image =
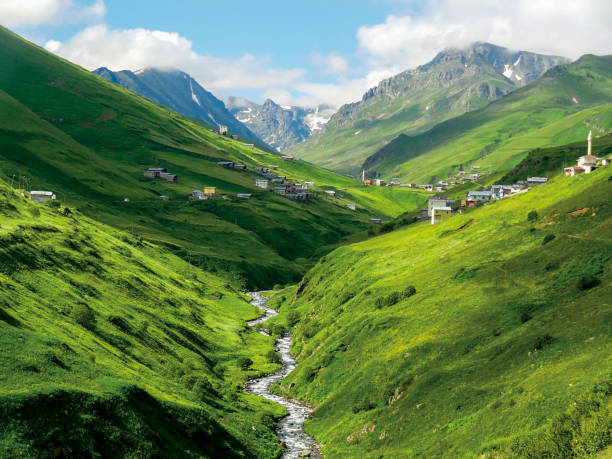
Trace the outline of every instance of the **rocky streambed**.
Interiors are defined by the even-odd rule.
[[[294,401],[277,395],[270,392],[270,387],[284,378],[297,366],[297,362],[290,354],[290,349],[292,338],[291,334],[286,334],[276,341],[276,350],[280,353],[282,369],[273,374],[249,381],[246,385],[247,392],[273,401],[282,405],[288,410],[289,414],[280,420],[276,430],[278,436],[285,446],[285,450],[282,459],[292,459],[300,457],[321,458],[316,442],[304,430],[303,425],[313,409]],[[264,311],[264,316],[248,322],[248,326],[254,326],[277,314],[275,310],[267,306],[268,299],[259,292],[248,293],[252,298],[251,304]],[[267,334],[263,330],[261,333]]]

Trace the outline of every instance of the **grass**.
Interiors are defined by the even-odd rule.
[[[323,257],[298,285],[278,292],[270,302],[282,312],[271,320],[271,330],[289,328],[289,314],[295,322],[293,350],[300,365],[277,390],[308,401],[317,407],[306,429],[320,442],[327,457],[563,457],[570,453],[581,457],[610,447],[612,392],[607,389],[612,379],[612,310],[609,293],[611,279],[612,168],[608,167],[577,177],[554,176],[548,184],[454,217],[436,226],[421,222],[353,245],[342,247]]]
[[[612,119],[612,94],[609,89],[612,69],[612,56],[599,57],[586,55],[571,65],[554,68],[529,85],[493,102],[485,107],[441,123],[425,133],[413,136],[401,135],[365,161],[366,171],[388,177],[399,177],[406,181],[431,183],[459,170],[460,165],[469,166],[476,165],[486,172],[506,171],[520,162],[531,149],[567,144],[585,139],[590,129],[594,135],[606,135]]]
[[[284,161],[277,156],[212,132],[207,127],[102,79],[31,44],[2,28],[0,32],[0,45],[4,51],[0,57],[0,176],[9,181],[26,176],[32,189],[53,189],[63,203],[97,220],[164,246],[196,265],[225,278],[237,287],[252,289],[297,281],[327,246],[334,247],[342,237],[367,229],[370,216],[391,218],[420,205],[424,197],[409,190],[391,190],[364,187],[358,182],[300,161]],[[279,165],[278,173],[296,181],[313,180],[320,195],[324,189],[336,189],[342,197],[335,200],[321,198],[306,204],[293,202],[255,187],[255,166]],[[144,179],[143,171],[150,166],[165,167],[180,177],[177,185]],[[187,195],[204,186],[216,186],[225,198],[204,202],[187,202]],[[231,160],[247,164],[249,171],[228,170],[215,165],[220,160]],[[241,192],[255,195],[248,201],[238,201],[234,195]],[[358,204],[359,212],[349,211],[345,205],[350,202]],[[170,196],[168,203],[159,199],[160,194]]]
[[[400,134],[416,135],[432,128],[441,122],[463,114],[467,111],[485,106],[490,100],[490,95],[480,94],[480,88],[491,88],[494,92],[505,93],[515,90],[514,86],[487,64],[471,65],[467,71],[461,61],[437,62],[433,68],[404,75],[400,74],[380,86],[391,86],[395,98],[376,96],[342,107],[326,126],[321,134],[316,133],[304,142],[293,146],[289,151],[310,162],[337,171],[354,175],[360,174],[363,162]],[[453,76],[452,83],[436,80],[441,74]]]
[[[135,457],[276,457],[282,449],[274,432],[274,418],[283,414],[283,408],[242,392],[245,379],[279,368],[266,357],[274,342],[246,326],[245,321],[259,314],[227,281],[200,270],[149,242],[94,221],[76,211],[66,217],[62,209],[32,204],[0,181],[0,457],[112,456]],[[246,370],[238,362],[246,357],[254,363]]]

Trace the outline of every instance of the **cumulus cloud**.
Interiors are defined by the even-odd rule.
[[[273,67],[269,58],[246,54],[235,60],[226,59],[198,54],[193,50],[191,41],[177,33],[143,29],[114,30],[105,25],[95,25],[85,29],[66,42],[62,43],[52,40],[48,41],[45,46],[49,50],[90,70],[103,66],[115,71],[127,69],[134,70],[147,67],[166,68],[178,68],[190,74],[209,90],[257,89],[288,85],[304,73],[303,69],[282,69]]]
[[[337,53],[333,52],[325,55],[318,53],[311,53],[308,60],[317,68],[328,74],[346,74],[350,69],[349,63],[347,59]]]
[[[476,41],[486,41],[513,49],[519,49],[576,58],[585,53],[605,54],[612,52],[612,3],[607,0],[516,0],[508,2],[473,0],[434,0],[426,3],[419,15],[403,16],[389,15],[383,24],[360,27],[357,32],[358,47],[361,54],[372,67],[400,70],[413,67],[427,62],[439,51],[445,48],[466,46]]]
[[[103,0],[97,0],[90,4],[84,5],[79,4],[74,0],[2,0],[0,3],[0,19],[3,26],[11,28],[18,27],[30,27],[48,24],[64,24],[69,23],[74,24],[89,21],[97,21],[104,17],[106,13],[106,7]]]

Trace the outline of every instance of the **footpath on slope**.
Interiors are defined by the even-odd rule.
[[[303,425],[313,409],[294,401],[277,395],[270,392],[270,387],[281,380],[297,367],[297,363],[290,353],[292,338],[291,334],[286,334],[278,339],[275,346],[281,357],[282,369],[273,374],[249,381],[244,388],[249,393],[260,396],[280,404],[288,410],[289,414],[280,420],[277,426],[276,432],[285,449],[281,459],[294,459],[300,457],[321,458],[318,445],[304,430]],[[249,326],[253,327],[276,315],[277,311],[267,306],[268,299],[260,292],[249,292],[248,295],[252,297],[251,304],[265,312],[262,317],[248,322]],[[260,330],[262,334],[268,335],[266,331]]]

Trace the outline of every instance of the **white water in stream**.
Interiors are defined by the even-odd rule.
[[[288,410],[289,414],[280,420],[276,430],[278,436],[285,446],[285,450],[282,456],[283,459],[292,459],[300,457],[304,451],[310,451],[310,458],[320,458],[317,443],[303,430],[303,424],[313,410],[296,402],[274,394],[269,391],[271,385],[281,380],[286,376],[296,367],[297,363],[290,354],[290,348],[292,340],[291,334],[287,334],[277,340],[276,349],[281,355],[282,369],[276,373],[257,379],[249,381],[246,385],[246,391],[273,401],[282,405]],[[264,311],[265,315],[257,319],[247,322],[251,328],[277,314],[275,310],[267,307],[267,298],[257,291],[248,293],[252,298],[251,304]],[[267,335],[264,331],[260,332]]]

